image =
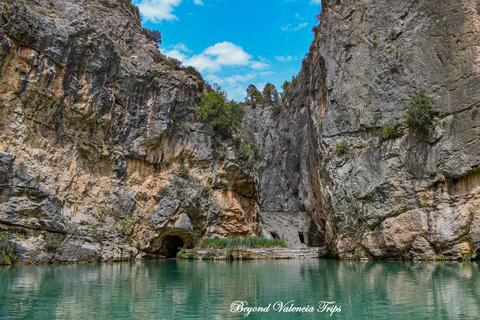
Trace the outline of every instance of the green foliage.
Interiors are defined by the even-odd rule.
[[[442,254],[438,254],[435,256],[435,260],[440,261],[444,261],[446,260],[445,256],[442,255]]]
[[[277,117],[281,112],[282,109],[280,105],[277,105],[273,107],[272,110],[272,115],[273,117]]]
[[[44,236],[44,247],[46,251],[50,252],[54,252],[62,246],[63,239],[60,235],[48,234]]]
[[[251,84],[250,84],[246,90],[247,94],[246,101],[250,102],[255,105],[263,102],[263,97],[259,90],[257,89],[255,85]]]
[[[282,90],[285,92],[288,88],[290,86],[290,82],[286,81],[285,81],[282,86]]]
[[[11,239],[11,235],[7,232],[0,232],[0,265],[9,265],[14,263],[16,258],[16,245]]]
[[[405,121],[408,126],[413,129],[417,129],[422,132],[428,132],[429,128],[432,126],[433,112],[432,106],[430,101],[423,90],[421,90],[416,96],[412,97],[411,101],[408,107],[408,110]]]
[[[195,254],[193,253],[186,253],[185,249],[181,249],[177,254],[176,258],[177,257],[179,259],[190,260],[194,260],[195,258]]]
[[[196,248],[203,249],[219,249],[224,248],[228,249],[239,248],[265,248],[282,247],[286,247],[286,245],[282,239],[268,239],[261,237],[250,236],[248,237],[222,238],[203,238],[198,240],[196,244]]]
[[[348,152],[349,148],[347,142],[345,141],[343,141],[339,143],[336,143],[336,148],[338,152],[343,154]]]
[[[235,260],[234,253],[233,255],[233,250],[228,250],[226,254],[226,260]]]
[[[253,154],[252,150],[251,149],[248,145],[242,144],[239,150],[239,156],[241,159],[245,159],[249,157],[249,156]]]
[[[278,92],[275,87],[272,83],[267,83],[264,87],[262,94],[263,96],[263,101],[267,104],[271,105],[278,104],[279,98]]]
[[[181,164],[178,171],[179,176],[185,179],[187,179],[189,177],[190,171],[186,165],[185,164]]]
[[[157,30],[153,29],[150,29],[143,27],[142,30],[143,33],[148,39],[160,44],[162,43],[162,39],[161,32]]]
[[[214,260],[215,258],[215,257],[209,250],[202,258],[202,260]]]
[[[469,252],[463,252],[461,253],[462,259],[463,262],[467,262],[471,261],[472,255],[473,257],[473,252],[471,251]]]
[[[233,100],[229,102],[225,93],[218,84],[214,84],[214,91],[200,94],[201,104],[200,115],[203,120],[209,122],[217,133],[224,138],[228,138],[232,136],[233,131],[240,126],[243,115],[243,110],[241,106]]]
[[[383,127],[383,136],[385,140],[393,139],[398,137],[401,136],[400,128],[400,124],[392,121],[393,122],[390,122]]]
[[[116,225],[115,228],[117,231],[124,235],[128,234],[129,231],[132,224],[131,223],[131,222],[125,220],[121,220],[120,223],[121,224]]]
[[[247,252],[243,254],[242,253],[242,258],[240,259],[245,260],[253,260],[253,253],[251,252]]]

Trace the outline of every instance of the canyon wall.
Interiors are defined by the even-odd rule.
[[[123,0],[70,1],[46,0],[3,1],[1,5],[0,70],[0,240],[14,242],[17,263],[104,261],[173,255],[178,246],[191,247],[197,238],[262,235],[261,210],[267,214],[305,212],[311,220],[307,237],[309,246],[327,246],[333,256],[345,259],[433,259],[440,255],[453,260],[469,254],[477,258],[480,241],[480,112],[480,6],[476,0],[447,1],[417,0],[323,1],[311,48],[302,62],[302,69],[283,94],[277,106],[246,105],[243,126],[227,140],[216,135],[212,127],[199,120],[199,94],[208,88],[202,78],[169,62],[141,27],[137,9]],[[423,130],[406,125],[409,103],[423,90],[433,106],[432,123]],[[250,143],[253,152],[241,150]]]
[[[206,89],[203,80],[169,64],[167,58],[160,53],[157,43],[144,35],[136,8],[118,0],[80,1],[8,1],[1,4],[0,65],[0,229],[3,241],[15,242],[16,263],[103,261],[174,255],[177,246],[191,247],[195,239],[202,236],[243,236],[259,234],[257,174],[239,155],[237,136],[225,140],[216,135],[211,126],[198,120],[199,93]]]
[[[326,242],[334,255],[341,258],[396,258],[433,259],[440,254],[447,258],[457,259],[466,254],[478,255],[477,249],[480,244],[480,174],[478,170],[480,150],[480,4],[475,0],[449,1],[373,1],[325,1],[312,45],[302,64],[302,69],[284,94],[284,104],[278,117],[280,122],[290,121],[290,132],[283,130],[280,123],[276,136],[286,135],[283,148],[275,158],[285,166],[296,164],[295,174],[285,174],[293,177],[298,188],[298,206],[310,213],[317,222]],[[432,125],[425,130],[410,128],[406,123],[406,114],[411,101],[423,89],[433,107]],[[262,195],[268,194],[262,184]]]

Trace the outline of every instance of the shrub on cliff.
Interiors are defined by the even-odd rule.
[[[231,137],[234,130],[240,126],[243,115],[243,110],[241,106],[234,101],[228,101],[227,98],[226,92],[222,90],[218,84],[214,84],[214,90],[208,93],[200,93],[201,104],[200,115],[202,119],[212,125],[216,133],[225,138]]]
[[[416,96],[412,97],[411,101],[408,107],[408,111],[406,117],[406,123],[409,127],[413,129],[417,129],[423,132],[428,132],[428,130],[432,125],[433,111],[431,103],[429,99],[423,90],[421,90]]]
[[[159,44],[161,44],[162,43],[162,39],[161,32],[157,30],[153,29],[149,29],[144,27],[142,29],[144,35],[149,39]]]
[[[11,235],[6,232],[1,232],[0,235],[0,265],[6,265],[13,264],[15,260],[16,254],[16,247],[15,243],[11,240]]]

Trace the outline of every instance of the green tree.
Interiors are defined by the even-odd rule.
[[[420,90],[418,94],[412,98],[410,103],[408,107],[406,118],[406,123],[409,127],[413,129],[417,129],[423,132],[427,132],[432,125],[433,111],[431,103],[428,97],[423,90]]]
[[[256,87],[255,85],[251,84],[250,84],[246,90],[247,94],[246,100],[254,104],[261,103],[263,100],[262,94],[260,92]]]
[[[214,90],[208,93],[200,93],[201,104],[200,115],[203,120],[208,122],[213,126],[214,130],[224,138],[232,137],[232,131],[240,126],[243,115],[243,110],[241,106],[233,100],[228,101],[226,92],[217,84],[214,84]]]
[[[263,91],[263,98],[264,102],[271,105],[272,104],[277,104],[279,99],[278,92],[275,87],[272,83],[267,83],[264,88]]]

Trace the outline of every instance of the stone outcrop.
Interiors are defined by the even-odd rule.
[[[203,80],[169,64],[166,57],[161,54],[156,43],[144,35],[137,12],[127,2],[118,0],[75,1],[39,0],[19,1],[7,0],[1,3],[0,64],[0,231],[7,232],[16,247],[17,263],[72,262],[128,259],[169,254],[167,236],[188,247],[199,236],[255,235],[259,233],[257,175],[238,155],[235,139],[224,140],[215,135],[211,127],[197,121],[198,95],[205,87]]]
[[[259,146],[275,145],[276,153],[270,156],[282,170],[285,180],[292,176],[298,188],[269,193],[262,184],[263,204],[276,203],[275,199],[295,195],[298,201],[295,205],[312,215],[332,253],[341,258],[391,258],[410,257],[418,259],[431,259],[440,254],[450,259],[459,259],[462,254],[475,253],[480,244],[479,221],[480,175],[478,171],[480,147],[479,115],[480,99],[480,48],[477,40],[480,36],[480,19],[478,1],[373,1],[325,1],[313,43],[302,64],[302,70],[286,91],[276,131],[268,133],[280,139],[285,136],[283,144],[260,142]],[[408,127],[405,122],[408,104],[423,89],[432,103],[434,111],[433,125],[426,133]],[[393,126],[399,128],[394,138],[383,133]],[[269,178],[263,173],[261,181]],[[282,127],[283,122],[291,123]]]

